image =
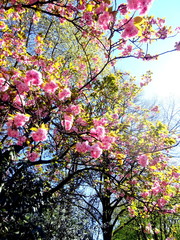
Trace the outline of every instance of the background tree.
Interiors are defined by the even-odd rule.
[[[46,225],[49,214],[48,204],[55,207],[54,216],[61,210],[58,204],[62,203],[63,209],[68,209],[68,216],[72,216],[76,209],[75,205],[81,194],[87,195],[82,183],[96,190],[96,195],[94,199],[84,197],[85,203],[91,208],[83,207],[90,212],[94,204],[101,202],[101,228],[105,239],[110,239],[118,218],[113,219],[114,210],[122,200],[123,212],[130,212],[131,218],[136,218],[137,214],[142,214],[141,209],[146,206],[148,212],[163,212],[171,210],[176,211],[176,206],[169,204],[171,198],[177,196],[176,183],[178,176],[177,169],[168,167],[166,151],[176,145],[176,138],[161,121],[154,123],[148,120],[149,116],[149,110],[142,109],[134,103],[134,99],[140,90],[129,75],[116,72],[114,66],[116,60],[130,57],[141,58],[147,61],[158,56],[150,55],[143,46],[148,44],[154,39],[165,39],[171,30],[165,26],[163,20],[146,17],[134,16],[130,10],[139,10],[140,14],[144,14],[150,1],[134,4],[130,1],[125,5],[113,4],[109,1],[100,2],[92,1],[62,1],[58,2],[50,1],[6,1],[1,3],[1,63],[0,89],[1,143],[1,184],[3,200],[2,205],[12,205],[8,198],[3,186],[7,185],[11,196],[16,185],[8,185],[17,176],[17,196],[25,194],[19,202],[27,201],[27,214],[36,203],[36,214],[44,208],[43,229],[37,231],[31,228],[31,233],[26,233],[26,229],[15,234],[21,237],[37,234],[42,230],[46,237],[54,233],[54,223],[51,224],[52,232],[48,232]],[[24,179],[38,186],[32,199],[24,189],[23,180]],[[140,86],[146,85],[150,79],[150,75],[145,74]],[[54,205],[53,201],[56,201],[56,195],[66,194],[63,200]],[[75,233],[81,232],[89,234],[89,230],[86,231],[86,225],[81,225]],[[16,212],[17,207],[13,205],[12,212],[5,211],[11,218]],[[153,180],[158,184],[158,193],[154,194],[153,189]],[[75,220],[70,217],[70,221],[65,224],[65,230]],[[23,208],[19,218],[27,220]],[[66,42],[65,30],[71,40]],[[64,221],[63,216],[59,225],[63,228]],[[94,48],[102,54],[93,53]],[[92,178],[92,174],[96,173],[97,179]],[[52,203],[45,204],[53,197]],[[2,228],[6,235],[6,229],[3,224]],[[33,217],[28,220],[28,225],[32,221]],[[163,193],[159,188],[163,184]],[[62,230],[57,233],[62,237]],[[68,230],[65,237],[70,237]],[[149,195],[141,195],[147,191]],[[118,41],[114,40],[117,33]],[[178,43],[173,51],[178,49]],[[25,227],[24,223],[18,225]],[[155,203],[151,203],[152,197]],[[157,174],[162,171],[162,175]]]

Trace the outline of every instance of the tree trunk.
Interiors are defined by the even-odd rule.
[[[111,240],[112,236],[113,226],[112,227],[111,222],[112,212],[110,198],[111,194],[107,189],[106,194],[108,195],[104,196],[103,197],[102,204],[103,208],[103,212],[102,221],[103,225],[102,229],[103,233],[103,239],[106,240]]]
[[[103,240],[111,240],[112,238],[112,230],[113,230],[112,226],[107,224],[107,226],[104,226],[103,230],[102,228],[103,232]]]
[[[112,226],[111,221],[113,210],[113,209],[111,205],[111,197],[112,193],[108,190],[106,182],[106,180],[109,180],[106,174],[103,176],[104,180],[104,187],[101,199],[102,207],[102,221],[103,225],[102,228],[103,236],[103,240],[110,240],[112,239],[113,225]],[[110,161],[104,154],[104,169],[105,171],[108,169],[110,162]]]

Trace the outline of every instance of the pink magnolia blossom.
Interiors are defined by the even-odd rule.
[[[61,121],[62,126],[66,129],[65,130],[69,131],[70,130],[71,130],[73,123],[73,118],[74,120],[73,115],[64,114],[64,120]]]
[[[78,8],[80,10],[85,10],[86,8],[86,2],[83,0],[81,1],[79,1]]]
[[[151,111],[158,112],[159,110],[158,106],[153,106],[155,107],[151,108]]]
[[[71,130],[73,122],[66,120],[64,120],[64,124],[65,130],[69,131],[70,130]]]
[[[26,102],[26,106],[33,106],[35,103],[36,102],[35,99],[30,99]]]
[[[25,92],[28,92],[29,90],[29,88],[27,84],[23,82],[15,80],[14,82],[16,85],[17,91],[18,89],[19,94],[21,94]]]
[[[128,45],[125,49],[124,47],[124,51],[121,53],[125,56],[130,55],[133,49],[131,45]]]
[[[19,131],[14,129],[9,128],[8,131],[8,133],[7,133],[9,137],[11,137],[15,138],[19,137]]]
[[[38,130],[34,132],[31,134],[31,138],[32,137],[34,141],[45,141],[47,138],[47,130],[43,128],[38,128],[40,129],[36,129]]]
[[[149,8],[153,0],[127,0],[127,7],[131,10],[140,10],[140,14],[145,14]]]
[[[130,38],[136,36],[138,33],[138,28],[134,25],[132,20],[131,20],[128,22],[124,23],[124,30],[122,34],[122,38]]]
[[[91,149],[91,147],[88,142],[89,141],[87,141],[80,143],[80,142],[76,144],[76,150],[81,153],[85,153]]]
[[[24,80],[24,81],[28,86],[32,84],[33,85],[38,86],[42,84],[43,83],[42,78],[42,74],[39,72],[35,70],[30,70],[26,72],[26,76]]]
[[[175,45],[175,49],[178,51],[180,51],[180,42],[176,42]]]
[[[112,144],[115,140],[115,137],[109,136],[105,136],[102,140],[101,148],[107,150],[109,150],[110,149]]]
[[[4,92],[5,91],[9,88],[8,84],[7,84],[5,79],[4,78],[0,78],[0,91]]]
[[[10,98],[9,94],[5,93],[3,93],[1,97],[2,101],[9,101],[10,99]]]
[[[155,196],[162,191],[162,189],[159,182],[157,181],[155,181],[153,186],[151,190],[152,194]]]
[[[163,39],[167,38],[168,34],[168,31],[170,30],[166,29],[165,25],[164,27],[160,28],[158,32],[155,34],[159,39]]]
[[[95,9],[96,14],[100,14],[104,12],[106,9],[107,7],[108,9],[109,5],[108,3],[105,3],[105,1],[101,1],[101,2],[98,8]]]
[[[24,142],[25,142],[27,138],[24,136],[19,136],[18,139],[17,145],[22,146]]]
[[[29,117],[23,114],[19,113],[17,113],[14,118],[14,123],[16,126],[17,127],[24,126],[24,125],[29,119]]]
[[[169,201],[165,200],[162,196],[159,200],[158,198],[158,202],[157,202],[159,207],[161,208],[165,206],[165,204]]]
[[[102,149],[100,148],[98,144],[96,144],[92,146],[91,147],[90,151],[91,157],[95,158],[99,158],[102,153]]]
[[[69,88],[66,88],[62,90],[63,91],[58,94],[59,100],[63,100],[71,96],[71,92]]]
[[[149,192],[142,192],[141,195],[143,198],[147,198],[149,196]]]
[[[108,12],[104,12],[99,15],[98,22],[102,28],[102,29],[107,30],[109,27],[110,22],[114,19],[113,18],[112,14],[111,14]]]
[[[173,177],[178,179],[180,177],[180,173],[176,172],[172,172],[172,175]]]
[[[88,26],[91,26],[93,24],[93,20],[92,16],[93,18],[93,13],[91,12],[84,12],[83,14],[83,18],[82,18]]]
[[[95,119],[93,119],[93,123],[96,128],[98,126],[101,125],[103,126],[108,122],[106,118],[103,118],[99,120]]]
[[[124,15],[128,12],[127,9],[127,5],[125,4],[120,4],[118,8],[118,9],[122,15]]]
[[[118,119],[119,117],[119,115],[115,113],[116,114],[112,114],[111,117],[114,119]]]
[[[35,152],[30,153],[29,151],[28,155],[28,159],[32,162],[34,162],[38,157],[39,159],[39,154]]]
[[[148,157],[145,155],[141,155],[137,157],[138,162],[142,167],[146,167],[149,163]]]
[[[139,2],[141,1],[137,0],[127,0],[128,5],[127,6],[129,9],[134,10],[134,9],[137,10],[139,5]]]
[[[69,106],[66,110],[66,112],[72,113],[72,114],[76,116],[76,115],[80,114],[81,110],[81,109],[79,105],[73,105],[73,104]]]
[[[102,126],[97,126],[95,130],[94,128],[90,130],[91,136],[92,136],[100,140],[104,138],[105,136],[105,128]]]
[[[50,82],[45,84],[45,86],[43,88],[45,92],[50,93],[54,93],[58,87],[58,85],[53,81]]]
[[[157,187],[153,187],[151,191],[152,191],[152,193],[154,196],[161,192],[161,190],[160,186],[155,186]]]

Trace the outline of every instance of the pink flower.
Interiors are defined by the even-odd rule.
[[[102,126],[97,126],[95,130],[94,128],[90,130],[91,136],[95,137],[100,140],[105,137],[105,128]]]
[[[29,119],[29,117],[23,114],[19,113],[15,115],[17,116],[14,117],[14,123],[16,126],[17,127],[24,126],[24,125]]]
[[[115,137],[110,136],[106,136],[102,139],[102,143],[101,148],[104,149],[109,150],[111,148],[111,144],[115,141]]]
[[[155,195],[156,195],[161,192],[161,188],[158,186],[154,187],[152,189],[152,194]]]
[[[80,143],[80,142],[76,144],[76,149],[78,152],[85,153],[91,149],[91,147],[88,142],[89,141],[87,141]]]
[[[118,9],[122,15],[124,15],[128,12],[127,9],[127,5],[125,4],[120,4],[118,8]]]
[[[142,192],[141,195],[143,198],[147,198],[149,196],[149,192]]]
[[[122,38],[130,38],[136,36],[138,34],[138,30],[133,23],[133,21],[131,20],[128,22],[124,23],[124,30],[122,34]]]
[[[159,207],[161,208],[165,206],[165,205],[168,201],[163,198],[158,199],[158,203],[157,201]]]
[[[10,98],[9,94],[6,93],[2,94],[2,98],[1,96],[2,101],[9,101],[10,99]]]
[[[147,11],[153,0],[127,0],[127,7],[132,10],[140,10],[140,14],[145,14]]]
[[[176,172],[172,172],[172,175],[173,177],[178,179],[180,177],[180,173]]]
[[[160,185],[158,181],[155,181],[154,185],[151,190],[152,193],[155,197],[158,193],[162,192],[160,191],[162,190]]]
[[[29,86],[31,84],[36,85],[34,86],[38,86],[41,85],[43,81],[42,80],[42,74],[39,72],[35,70],[30,70],[26,72],[26,78],[24,79],[25,83]]]
[[[27,138],[24,136],[19,136],[18,139],[17,145],[22,146],[24,142],[25,142]]]
[[[180,42],[176,42],[175,45],[175,49],[178,51],[180,51]]]
[[[95,13],[98,14],[99,14],[103,13],[106,9],[107,7],[108,9],[109,5],[108,3],[105,3],[105,1],[101,1],[101,2],[98,8],[95,9]]]
[[[19,137],[19,132],[16,130],[9,128],[8,131],[8,136],[10,137],[14,137],[15,138]]]
[[[4,78],[0,78],[0,91],[4,92],[5,91],[9,88],[8,84],[7,84],[5,79]]]
[[[72,127],[73,121],[73,116],[71,115],[64,114],[64,120],[61,121],[62,126],[66,129],[65,130],[69,131]]]
[[[47,138],[47,130],[43,128],[38,128],[40,129],[36,129],[38,130],[34,132],[31,134],[31,138],[32,137],[34,141],[45,141]]]
[[[28,92],[29,90],[29,88],[26,83],[25,83],[15,80],[14,83],[16,84],[16,88],[17,88],[19,93],[21,94],[25,92]]]
[[[95,127],[100,126],[98,125],[103,125],[103,126],[108,122],[107,119],[103,118],[99,120],[95,119],[93,119],[93,123]]]
[[[50,82],[45,84],[45,86],[43,88],[45,92],[50,93],[54,93],[58,87],[58,85],[53,81]]]
[[[28,155],[28,159],[32,162],[34,162],[38,157],[39,159],[39,154],[35,152],[30,153],[29,151]]]
[[[102,149],[100,148],[98,144],[96,144],[92,146],[91,147],[90,149],[91,157],[95,158],[99,158],[102,153]]]
[[[35,103],[35,99],[30,99],[26,102],[26,106],[33,106]]]
[[[91,26],[93,22],[92,16],[93,18],[93,13],[91,12],[84,12],[83,15],[83,20],[85,20],[85,23],[89,26]]]
[[[146,155],[142,155],[137,157],[138,162],[142,167],[146,167],[148,165],[149,161],[147,156]]]
[[[122,53],[124,56],[129,55],[131,54],[129,53],[131,53],[133,49],[131,45],[128,45],[127,48],[126,47]]]
[[[66,88],[62,90],[63,91],[58,94],[59,100],[65,100],[63,99],[67,98],[71,96],[71,92],[69,88]]]
[[[109,27],[109,23],[113,20],[113,16],[110,14],[108,13],[110,12],[104,12],[100,14],[98,20],[98,22],[104,30],[107,30]]]
[[[115,113],[116,114],[112,114],[111,117],[114,119],[118,119],[119,117],[119,115]]]
[[[65,130],[69,131],[70,129],[71,131],[72,125],[73,123],[71,121],[65,120],[64,123]]]
[[[158,112],[159,110],[158,106],[153,106],[155,107],[151,108],[151,111]]]
[[[136,9],[137,10],[139,5],[138,1],[139,3],[139,0],[127,0],[128,5],[127,5],[129,9],[133,9],[131,10]]]
[[[71,105],[66,109],[66,113],[67,112],[71,113],[76,116],[77,115],[81,112],[80,106],[78,105]]]

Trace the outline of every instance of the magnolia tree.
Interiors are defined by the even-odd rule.
[[[43,199],[55,194],[61,194],[61,190],[77,179],[88,179],[92,172],[97,173],[97,179],[91,178],[90,188],[100,184],[100,199],[102,206],[100,225],[105,240],[111,239],[114,226],[118,222],[120,213],[113,220],[114,208],[123,207],[119,213],[128,212],[133,219],[140,215],[175,213],[178,209],[176,201],[170,201],[178,196],[178,185],[177,180],[179,176],[177,167],[168,166],[167,150],[178,144],[177,137],[165,125],[158,121],[153,123],[147,119],[158,111],[158,106],[146,110],[135,104],[135,98],[141,90],[151,79],[150,72],[144,75],[139,86],[135,85],[135,80],[127,74],[116,71],[116,62],[121,59],[131,57],[146,60],[156,59],[164,53],[151,54],[148,50],[150,45],[154,40],[165,39],[173,34],[171,28],[167,27],[164,20],[145,15],[151,2],[150,0],[143,1],[137,0],[118,5],[117,1],[51,1],[5,1],[0,3],[1,54],[0,71],[1,145],[1,189],[5,184],[8,177],[12,177],[16,172],[12,168],[20,169],[25,167],[33,170],[43,182],[48,182],[43,190]],[[180,44],[176,43],[175,48],[167,52],[179,50]],[[158,234],[154,231],[154,239],[158,239]],[[109,206],[113,211],[108,213]]]

